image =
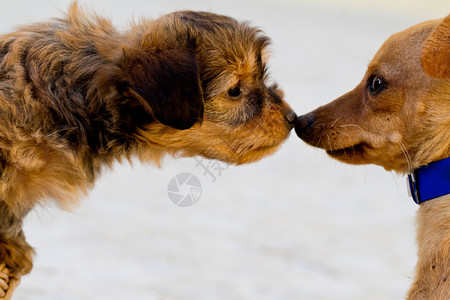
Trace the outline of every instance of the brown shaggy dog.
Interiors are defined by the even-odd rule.
[[[311,145],[325,149],[330,156],[344,162],[354,164],[376,164],[401,173],[411,173],[416,169],[434,162],[450,157],[450,15],[444,19],[425,22],[412,27],[394,35],[387,40],[372,60],[362,81],[354,90],[306,115],[299,117],[296,129],[298,136]],[[418,261],[415,281],[409,293],[408,299],[417,299],[438,300],[450,299],[450,194],[421,203],[418,214]]]
[[[31,271],[33,249],[26,243],[22,230],[22,220],[33,207],[49,198],[54,199],[63,207],[69,207],[92,187],[102,168],[116,161],[136,157],[143,161],[159,161],[166,153],[187,156],[199,155],[235,164],[252,162],[273,153],[288,136],[293,126],[295,115],[283,99],[283,95],[276,85],[267,86],[266,66],[268,38],[259,30],[228,17],[202,12],[178,12],[136,24],[127,32],[117,32],[108,20],[94,16],[89,16],[80,11],[75,2],[65,18],[21,28],[17,31],[0,37],[0,297],[10,297],[12,289],[20,277]]]

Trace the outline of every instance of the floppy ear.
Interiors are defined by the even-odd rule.
[[[122,68],[126,89],[153,118],[164,124],[180,130],[190,128],[197,122],[202,120],[204,111],[203,94],[200,78],[199,67],[196,52],[196,40],[188,25],[169,16],[156,21],[146,28],[147,32],[140,36],[137,41],[123,50]]]
[[[157,121],[177,129],[187,129],[193,126],[197,122],[202,120],[204,108],[203,99],[203,94],[199,74],[199,69],[195,53],[187,49],[169,49],[156,53],[142,53],[136,59],[128,72],[129,91],[133,96]]]
[[[422,50],[421,61],[424,72],[428,75],[435,78],[450,78],[450,16],[448,14],[426,40]]]

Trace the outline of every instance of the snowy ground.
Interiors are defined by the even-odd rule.
[[[321,151],[308,147],[293,134],[278,153],[256,164],[212,171],[216,178],[204,172],[195,159],[166,159],[161,169],[147,165],[119,165],[102,177],[89,197],[71,213],[49,208],[32,213],[28,218],[25,229],[29,241],[37,250],[34,271],[24,278],[14,298],[18,300],[103,299],[353,299],[403,299],[410,283],[415,262],[414,215],[417,208],[407,196],[404,179],[373,166],[359,167],[342,165],[330,159]],[[207,10],[249,20],[266,31],[273,41],[271,66],[272,78],[278,81],[285,91],[288,101],[298,113],[304,113],[339,96],[354,87],[360,80],[367,64],[380,45],[389,35],[426,19],[442,17],[450,12],[447,1],[416,0],[388,1],[327,0],[309,1],[280,0],[176,1],[103,0],[81,1],[101,15],[111,17],[118,26],[124,26],[133,15],[153,17],[179,9]],[[67,8],[69,1],[18,0],[0,4],[0,32],[7,32],[15,25],[42,20],[58,15]],[[167,191],[169,182],[176,175],[185,172],[193,174],[202,182],[202,193],[198,202],[191,207],[181,208],[170,202]]]

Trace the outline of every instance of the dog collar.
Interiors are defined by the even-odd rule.
[[[412,174],[408,174],[409,192],[415,203],[420,204],[426,201],[445,195],[450,194],[450,157],[445,159],[431,163],[414,170]]]

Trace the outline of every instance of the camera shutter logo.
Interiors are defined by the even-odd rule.
[[[194,175],[190,173],[180,173],[171,179],[168,185],[168,196],[171,201],[176,205],[182,207],[188,207],[193,205],[200,199],[202,192],[202,188],[200,180]]]

